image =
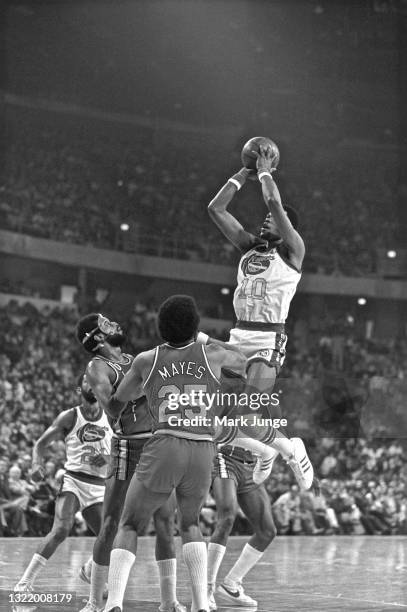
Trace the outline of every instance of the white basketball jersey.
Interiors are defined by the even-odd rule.
[[[243,255],[239,264],[236,289],[233,302],[236,316],[238,320],[266,323],[285,323],[291,302],[302,274],[290,264],[286,262],[278,251],[276,247],[257,246]]]
[[[103,410],[101,416],[96,420],[88,420],[83,416],[80,405],[70,410],[75,411],[75,422],[72,429],[65,438],[66,450],[66,461],[64,466],[66,470],[85,473],[100,478],[106,479],[109,459],[111,439],[113,433],[109,425],[106,415]],[[90,461],[91,457],[95,457],[101,454],[104,455],[107,462],[103,466],[99,467],[92,465]]]

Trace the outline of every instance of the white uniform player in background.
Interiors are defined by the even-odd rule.
[[[64,439],[66,454],[65,471],[55,505],[55,512],[53,526],[49,534],[44,537],[24,573],[15,587],[15,591],[32,591],[37,577],[57,548],[69,535],[75,520],[75,514],[80,510],[88,526],[95,535],[99,532],[102,518],[102,507],[105,490],[105,482],[108,472],[112,432],[105,414],[93,395],[85,376],[81,376],[80,382],[81,404],[61,413],[35,444],[33,451],[33,462],[31,478],[35,481],[40,481],[44,476],[43,462],[47,447],[56,439]],[[92,556],[80,570],[80,577],[88,583],[90,580]]]
[[[249,233],[227,209],[236,192],[243,186],[252,171],[243,168],[228,181],[209,204],[209,214],[226,237],[243,253],[239,264],[236,289],[233,302],[237,320],[235,328],[231,330],[229,343],[238,348],[247,358],[247,375],[248,389],[251,393],[272,395],[276,378],[284,361],[286,342],[285,325],[290,305],[301,276],[301,269],[305,251],[303,240],[296,230],[297,216],[294,210],[283,206],[278,189],[272,177],[273,167],[272,149],[261,147],[257,162],[257,178],[261,184],[263,198],[269,210],[258,237]],[[244,448],[258,457],[253,473],[254,484],[260,485],[270,474],[274,459],[280,453],[292,469],[301,489],[309,489],[314,481],[313,469],[301,438],[290,439],[280,430],[265,426],[252,427],[252,423],[246,428],[240,427],[237,435],[227,448],[229,461],[244,461],[240,454]],[[241,581],[262,556],[265,547],[246,544],[240,556],[221,584],[217,592],[224,602],[247,607],[255,607],[258,603],[244,592]],[[218,571],[226,550],[225,537],[221,534],[210,542],[208,550],[208,593],[211,611],[217,608],[214,596]],[[219,478],[217,491],[220,502],[226,498],[233,508],[235,501],[227,478]],[[262,415],[267,418],[281,418],[281,408],[271,403],[263,408]],[[208,337],[208,342],[215,341]]]

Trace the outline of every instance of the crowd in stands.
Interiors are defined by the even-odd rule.
[[[304,437],[321,483],[322,495],[318,497],[298,491],[291,473],[282,461],[277,463],[267,484],[279,533],[291,534],[344,533],[390,534],[406,532],[406,441],[402,433],[407,431],[403,410],[406,393],[407,343],[400,341],[391,347],[363,341],[344,332],[342,350],[334,345],[338,340],[327,329],[313,335],[316,343],[300,354],[301,342],[293,336],[298,350],[290,351],[282,385],[282,409],[292,429]],[[52,520],[53,502],[61,476],[64,459],[64,445],[62,441],[52,445],[46,465],[47,478],[41,484],[33,483],[30,478],[31,454],[33,444],[60,411],[79,402],[75,389],[77,376],[86,365],[87,357],[74,338],[76,315],[73,311],[37,310],[32,304],[20,305],[12,301],[0,310],[0,335],[2,339],[2,351],[0,355],[0,535],[40,535],[46,533]],[[127,325],[130,352],[137,352],[157,341],[154,310],[138,301]],[[209,498],[201,516],[204,532],[210,534],[217,517],[213,501]],[[244,515],[239,515],[234,533],[246,533],[249,528]],[[74,533],[84,533],[84,528],[79,515]]]
[[[226,264],[237,262],[238,253],[224,238],[208,217],[207,204],[227,178],[241,167],[238,151],[228,156],[224,166],[204,147],[185,153],[182,145],[171,143],[169,156],[165,147],[155,146],[151,128],[125,134],[93,123],[85,130],[71,118],[62,124],[54,117],[45,119],[33,111],[32,115],[12,116],[9,142],[6,149],[6,169],[0,189],[0,228],[65,242],[171,257]],[[397,192],[394,173],[386,171],[386,163],[379,167],[369,164],[356,169],[354,164],[339,163],[338,159],[317,162],[310,159],[299,172],[283,170],[276,175],[285,201],[299,210],[301,231],[307,247],[304,269],[309,272],[357,276],[375,274],[375,249],[393,244],[397,226],[396,203]],[[238,195],[231,209],[250,231],[257,232],[263,220],[265,209],[258,186],[250,182]],[[120,229],[123,223],[127,224],[127,231]]]

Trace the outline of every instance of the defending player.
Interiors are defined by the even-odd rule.
[[[272,516],[270,500],[264,485],[253,483],[253,473],[255,459],[252,453],[236,446],[227,445],[219,447],[215,460],[215,468],[212,486],[212,494],[216,502],[217,514],[217,523],[208,548],[208,597],[210,610],[216,610],[215,591],[218,572],[226,550],[227,541],[234,523],[239,505],[252,526],[253,534],[238,559],[216,591],[216,599],[226,605],[249,607],[257,607],[257,601],[246,594],[241,583],[246,575],[259,560],[276,535],[276,530]]]
[[[151,422],[145,398],[141,397],[134,402],[129,402],[117,419],[108,418],[114,433],[112,439],[110,476],[106,481],[106,490],[103,508],[103,521],[101,529],[94,546],[90,594],[89,600],[82,612],[96,612],[104,607],[103,590],[107,578],[111,547],[117,530],[128,486],[138,463],[144,445],[151,436]],[[111,321],[101,314],[93,313],[82,318],[77,325],[77,338],[82,345],[93,357],[87,367],[86,374],[93,391],[105,412],[111,395],[116,389],[133,362],[133,356],[123,353],[121,348],[126,338],[119,324]],[[160,612],[185,612],[185,608],[176,600],[176,558],[174,540],[174,505],[170,500],[163,508],[159,508],[154,515],[156,535],[156,558],[160,575],[161,601]]]
[[[146,443],[138,467],[129,487],[121,520],[111,556],[109,575],[109,595],[105,611],[122,611],[124,593],[130,571],[135,559],[137,547],[137,535],[153,512],[164,503],[175,489],[180,515],[180,529],[183,545],[183,557],[189,572],[192,595],[192,612],[204,612],[208,611],[207,588],[207,551],[199,526],[199,513],[209,490],[215,447],[213,441],[214,427],[212,417],[217,413],[217,407],[207,405],[202,398],[194,400],[194,394],[201,392],[213,397],[220,388],[220,376],[243,374],[246,362],[241,354],[215,345],[206,347],[196,341],[199,318],[194,300],[188,296],[173,296],[162,304],[158,317],[158,325],[163,344],[136,357],[130,371],[120,385],[111,403],[111,409],[115,415],[120,411],[120,402],[126,402],[145,392],[153,424],[154,437]]]
[[[58,439],[65,439],[66,453],[65,472],[55,506],[55,514],[52,530],[42,541],[20,580],[15,587],[15,591],[32,591],[35,579],[58,547],[69,535],[74,523],[76,511],[80,510],[88,526],[96,535],[99,531],[102,521],[102,505],[105,492],[105,480],[110,450],[110,445],[112,433],[107,418],[92,392],[84,375],[80,381],[81,404],[62,412],[34,445],[32,464],[32,478],[37,481],[44,478],[45,472],[43,466],[45,452],[50,443]],[[85,572],[85,565],[80,572]],[[87,565],[90,566],[91,558]]]
[[[208,206],[209,214],[226,237],[243,253],[238,270],[238,283],[234,296],[234,307],[237,320],[236,327],[231,330],[229,342],[239,348],[248,359],[248,386],[255,391],[271,395],[277,375],[284,361],[287,338],[284,326],[291,300],[301,277],[301,269],[305,251],[304,242],[296,229],[297,216],[294,210],[283,206],[277,186],[272,176],[274,169],[271,148],[260,147],[257,162],[257,176],[262,186],[263,197],[269,211],[261,229],[260,237],[247,232],[240,223],[227,209],[234,195],[243,185],[251,172],[244,167],[225,184]],[[274,458],[280,453],[292,469],[301,488],[309,489],[313,482],[313,469],[301,438],[288,439],[280,430],[274,430],[274,436],[269,440],[263,439],[268,445],[247,438],[235,439],[233,443],[239,445],[261,456],[254,471],[254,478],[257,483],[264,481],[270,473]],[[269,409],[268,416],[276,417],[281,415]]]

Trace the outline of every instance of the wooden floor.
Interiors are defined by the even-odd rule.
[[[244,581],[247,593],[259,600],[258,612],[323,612],[340,611],[365,612],[407,609],[407,537],[320,537],[278,537],[259,563]],[[74,591],[77,599],[69,606],[60,604],[37,607],[37,611],[43,610],[65,612],[75,612],[81,608],[88,592],[88,586],[78,578],[78,569],[92,551],[92,538],[71,538],[62,545],[38,579],[36,585],[36,591]],[[158,610],[159,595],[158,574],[154,560],[154,539],[141,537],[136,563],[132,571],[126,594],[125,612],[150,612]],[[38,540],[30,538],[0,539],[0,612],[12,610],[8,595],[36,549]],[[227,555],[221,568],[220,579],[234,562],[247,538],[230,538]],[[179,561],[178,596],[183,603],[191,602],[185,565]],[[33,612],[34,606],[14,606],[14,612]],[[239,609],[219,607],[221,612]]]

